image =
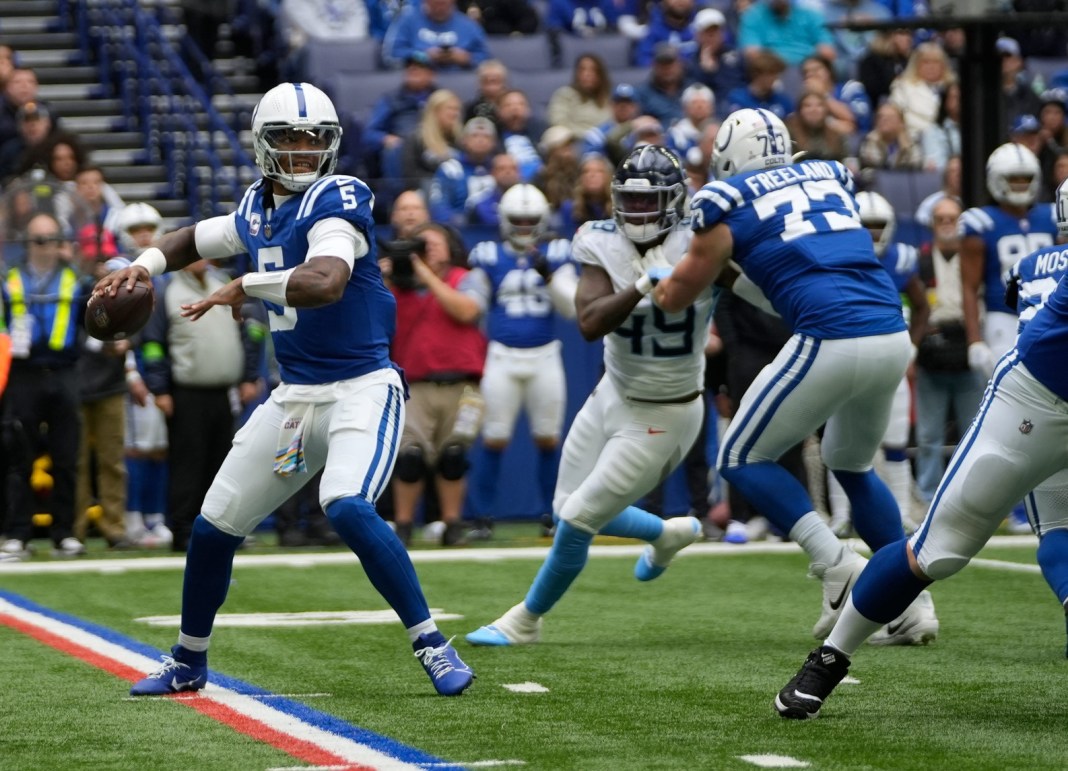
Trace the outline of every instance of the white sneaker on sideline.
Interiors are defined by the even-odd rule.
[[[31,549],[28,543],[13,538],[5,540],[0,547],[0,561],[8,562],[19,561],[23,561],[29,558],[31,554]]]
[[[935,614],[933,600],[930,591],[924,590],[902,615],[873,634],[868,641],[870,645],[924,645],[935,640],[939,629],[939,622]]]
[[[152,549],[157,548],[169,548],[173,542],[173,533],[165,524],[159,523],[152,528],[144,532],[138,541],[138,544],[143,547]]]
[[[813,636],[819,640],[824,640],[831,631],[841,612],[857,577],[867,563],[866,559],[849,548],[845,548],[841,558],[836,565],[829,567],[821,563],[811,563],[810,568],[810,575],[821,579],[823,584],[822,611],[819,619],[812,629]]]
[[[58,545],[54,548],[52,553],[54,557],[73,557],[84,556],[87,552],[86,547],[77,539],[73,537],[67,537],[62,539]]]

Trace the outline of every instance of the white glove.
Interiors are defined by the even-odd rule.
[[[673,268],[670,266],[655,266],[648,269],[635,283],[635,287],[642,295],[646,295],[662,280],[671,275]]]
[[[653,268],[662,267],[670,268],[671,266],[667,258],[662,245],[658,245],[647,250],[641,258],[640,263],[642,270],[648,270]]]
[[[993,372],[996,363],[992,352],[989,347],[985,342],[980,341],[972,343],[968,346],[968,360],[969,368],[986,378],[989,379]]]

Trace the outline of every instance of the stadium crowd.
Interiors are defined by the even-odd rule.
[[[344,94],[332,93],[344,128],[336,173],[356,175],[373,189],[381,264],[401,309],[395,358],[411,374],[419,411],[409,407],[416,437],[401,449],[391,496],[381,499],[406,543],[424,482],[432,479],[424,517],[440,508],[443,544],[463,544],[459,518],[480,518],[477,536],[491,534],[493,478],[483,474],[465,512],[466,477],[485,468],[511,433],[493,424],[489,453],[474,446],[483,407],[474,396],[483,373],[493,292],[470,288],[468,254],[479,241],[507,242],[516,227],[537,225],[539,239],[571,238],[584,223],[613,217],[612,172],[635,147],[659,144],[678,156],[691,196],[708,181],[713,144],[722,118],[739,108],[765,108],[784,120],[805,158],[842,161],[864,189],[885,193],[864,220],[877,242],[908,244],[932,313],[915,340],[920,353],[909,379],[917,451],[901,501],[929,504],[944,465],[944,449],[970,421],[1003,340],[984,339],[982,285],[999,277],[981,272],[987,230],[976,210],[961,217],[961,30],[862,32],[827,26],[840,21],[923,17],[924,0],[508,0],[355,0],[344,1],[279,0],[271,2],[185,3],[187,28],[209,57],[216,53],[219,20],[230,20],[235,43],[255,60],[264,91],[279,80],[312,80],[316,43],[377,41],[377,67],[392,84],[365,108],[346,110]],[[185,333],[173,298],[211,293],[239,263],[200,264],[157,282],[154,318],[138,338],[105,344],[86,336],[79,322],[93,282],[155,242],[165,225],[150,201],[122,201],[77,133],[66,130],[55,106],[41,99],[34,70],[19,66],[18,52],[0,42],[0,268],[4,277],[0,323],[0,489],[0,560],[29,558],[37,510],[51,514],[50,538],[56,556],[81,556],[93,531],[111,548],[165,547],[184,552],[196,509],[236,430],[279,380],[262,310],[250,307],[240,323],[220,308],[210,339]],[[1048,201],[1068,175],[1068,72],[1031,71],[1028,57],[1068,57],[1068,34],[1060,29],[999,38],[1005,137],[1035,162],[1033,172],[1011,167],[1008,177],[1032,174],[1029,200],[993,197],[1010,218],[1034,218],[1021,256],[1052,241],[1052,219],[1032,205]],[[716,310],[705,399],[711,448],[751,379],[782,342],[774,318],[735,299]],[[735,542],[764,537],[768,529],[759,513],[726,495],[700,445],[687,475],[705,488],[689,504],[709,535]],[[554,50],[582,50],[561,69],[544,68],[558,81],[545,100],[525,92],[503,56],[512,41],[543,34]],[[335,543],[313,499],[287,509],[283,544]],[[824,512],[822,471],[799,444],[792,465]],[[544,196],[545,210],[508,210],[505,197],[515,185],[533,185]],[[630,80],[619,81],[602,54],[608,42],[627,40]],[[468,102],[448,86],[464,71],[477,86]],[[921,203],[893,193],[903,185],[931,187]],[[541,292],[551,285],[554,268],[533,264]],[[900,463],[906,449],[896,443],[879,464]],[[556,428],[538,446],[555,459]],[[437,319],[440,330],[417,329]]]

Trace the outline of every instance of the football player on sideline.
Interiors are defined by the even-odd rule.
[[[590,221],[581,227],[572,242],[572,257],[582,265],[576,297],[579,328],[587,341],[605,337],[604,361],[606,373],[578,413],[565,439],[553,506],[558,523],[553,544],[525,599],[494,622],[465,636],[471,644],[503,646],[538,642],[543,617],[555,605],[584,567],[592,538],[599,533],[650,542],[635,566],[635,577],[646,582],[660,576],[678,551],[698,539],[701,525],[693,516],[663,520],[630,504],[644,496],[677,466],[695,440],[703,418],[704,351],[718,289],[706,287],[673,314],[654,306],[649,295],[657,278],[684,257],[691,236],[685,214],[686,177],[676,157],[663,147],[649,145],[633,150],[616,171],[612,185],[615,220]]]
[[[718,277],[733,256],[743,272],[731,286],[742,298],[770,304],[791,328],[794,336],[750,386],[724,436],[717,465],[722,475],[811,556],[811,572],[823,581],[823,609],[812,634],[821,640],[834,623],[864,559],[843,545],[816,511],[804,487],[776,460],[787,450],[826,424],[821,449],[823,460],[845,490],[854,514],[854,527],[873,552],[904,537],[900,512],[888,488],[873,472],[872,461],[886,431],[893,397],[908,365],[912,349],[896,287],[874,253],[872,240],[860,221],[851,173],[840,163],[817,160],[790,163],[791,137],[782,122],[766,109],[742,109],[731,114],[719,129],[711,162],[717,180],[704,185],[691,202],[691,223],[695,233],[687,257],[653,290],[656,303],[669,313],[682,309]],[[883,644],[925,643],[935,638],[938,623],[928,594],[890,628]]]
[[[538,481],[549,529],[559,461],[558,448],[565,414],[566,384],[560,341],[555,338],[553,329],[554,311],[567,319],[575,318],[576,271],[570,260],[570,244],[565,238],[543,242],[549,226],[550,206],[542,191],[530,184],[516,184],[503,193],[499,205],[501,241],[487,241],[477,244],[468,257],[472,272],[468,278],[487,323],[488,348],[480,390],[485,400],[481,455],[474,467],[473,498],[483,534],[489,536],[503,453],[510,442],[521,405],[526,410],[538,456]]]
[[[922,524],[909,540],[890,545],[874,555],[857,580],[840,617],[823,644],[811,652],[796,676],[778,693],[773,704],[783,718],[817,718],[823,703],[848,671],[851,657],[869,635],[908,606],[932,581],[948,578],[963,569],[995,532],[1015,502],[1027,496],[1029,516],[1035,517],[1040,537],[1039,560],[1044,575],[1062,603],[1068,600],[1067,530],[1062,501],[1064,473],[1068,468],[1068,369],[1064,365],[1068,352],[1068,279],[1064,278],[1065,247],[1039,250],[1033,265],[1022,265],[1020,302],[1022,329],[1014,347],[998,363],[976,417],[961,440]],[[1057,191],[1057,229],[1068,237],[1068,189],[1063,183]],[[1044,497],[1039,492],[1052,493],[1054,482],[1062,482],[1057,497]],[[1053,518],[1042,523],[1042,514]]]
[[[234,438],[233,446],[208,492],[189,541],[178,643],[159,669],[131,687],[132,695],[160,695],[203,688],[208,681],[207,653],[215,616],[226,597],[235,550],[263,519],[323,469],[319,499],[336,531],[358,557],[371,582],[401,618],[417,656],[440,694],[456,695],[468,687],[474,676],[435,625],[408,554],[398,538],[376,512],[374,503],[389,479],[404,418],[405,384],[388,354],[396,319],[395,301],[383,283],[375,257],[371,190],[358,178],[334,175],[341,130],[333,103],[321,90],[307,83],[284,83],[267,92],[256,107],[252,122],[256,161],[264,177],[249,187],[235,213],[206,220],[162,237],[157,248],[146,249],[131,266],[102,278],[94,291],[115,293],[133,285],[137,279],[179,269],[201,258],[221,258],[248,252],[258,267],[201,301],[183,306],[183,315],[195,320],[214,306],[230,306],[236,316],[248,296],[265,300],[282,382]]]

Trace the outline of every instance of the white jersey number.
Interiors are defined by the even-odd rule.
[[[297,320],[297,312],[295,308],[288,306],[281,306],[265,301],[265,307],[270,311],[268,315],[271,332],[289,331],[295,328]],[[275,246],[261,248],[257,252],[258,271],[264,272],[270,269],[284,269],[283,247]]]
[[[998,239],[996,247],[1000,266],[1002,273],[1010,269],[1022,258],[1041,248],[1052,245],[1053,241],[1049,233],[1009,234]]]
[[[822,232],[847,230],[862,228],[858,209],[854,200],[836,180],[816,180],[782,188],[755,198],[752,205],[760,220],[764,221],[776,215],[781,208],[788,205],[789,209],[784,215],[784,227],[780,237],[787,242],[802,236]],[[812,200],[826,200],[831,195],[841,202],[840,211],[823,212],[811,214]]]

